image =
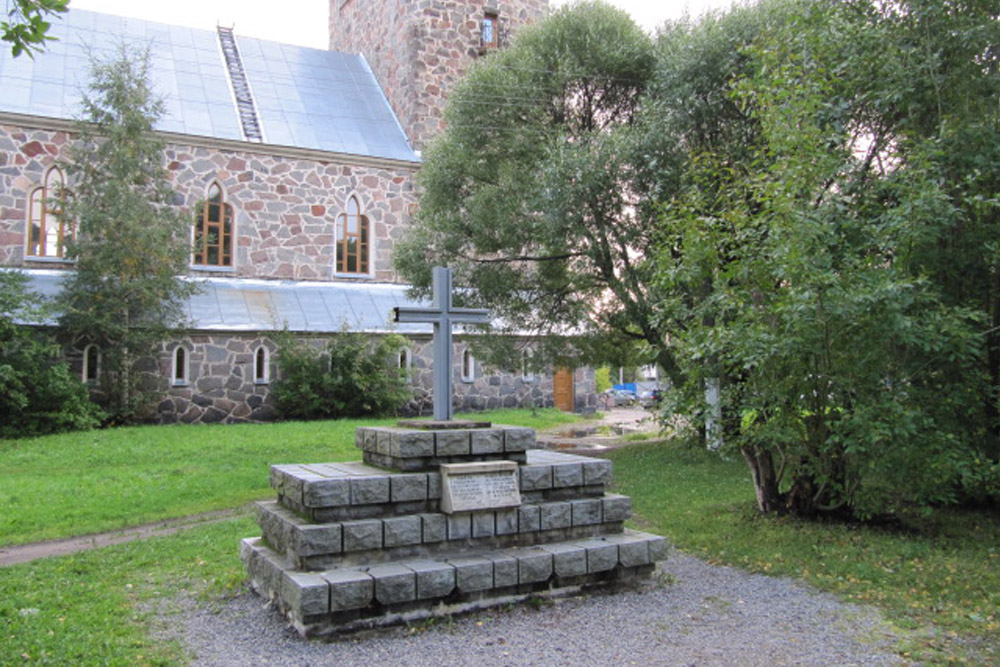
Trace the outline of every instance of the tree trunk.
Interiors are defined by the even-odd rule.
[[[778,482],[773,460],[770,451],[757,447],[746,446],[741,448],[741,452],[750,468],[754,484],[758,508],[760,512],[766,514],[774,512],[780,512],[784,510],[781,495],[778,488]]]

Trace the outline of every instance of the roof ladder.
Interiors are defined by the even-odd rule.
[[[247,141],[263,143],[263,136],[254,101],[241,58],[232,29],[221,26],[217,26],[219,41],[226,64],[230,82],[235,99],[244,137]]]

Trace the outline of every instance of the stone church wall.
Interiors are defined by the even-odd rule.
[[[184,144],[168,144],[164,161],[176,192],[176,206],[190,212],[193,230],[194,212],[213,180],[219,182],[234,213],[234,267],[211,269],[192,267],[192,274],[230,275],[234,277],[303,280],[327,280],[344,278],[334,273],[335,222],[352,195],[357,197],[362,211],[369,219],[372,241],[372,275],[365,277],[384,282],[397,279],[390,262],[394,245],[401,238],[417,200],[412,183],[414,168],[360,165]],[[24,258],[28,202],[31,191],[40,185],[47,168],[69,159],[71,136],[64,131],[0,125],[0,264],[7,266],[56,268],[66,263],[50,259]]]
[[[148,420],[159,423],[237,423],[273,420],[279,416],[270,389],[281,376],[279,347],[264,333],[191,333],[182,340],[163,343],[158,359],[147,364],[147,382],[162,387],[162,396],[153,407]],[[460,360],[466,344],[460,340],[454,344],[454,406],[456,411],[474,411],[504,408],[553,407],[553,379],[551,373],[537,373],[527,378],[517,371],[496,370],[475,361],[475,379],[467,381],[461,377]],[[429,337],[410,338],[412,400],[400,412],[404,415],[429,414],[432,410],[431,341]],[[576,409],[581,412],[596,409],[596,387],[592,369],[586,368],[576,370]],[[184,347],[187,361],[187,374],[182,382],[172,382],[175,349]],[[255,379],[254,356],[260,347],[265,348],[268,362],[264,380]],[[82,373],[84,348],[76,347],[68,350],[67,355],[74,373]],[[316,345],[325,345],[329,339],[320,336],[308,338]]]

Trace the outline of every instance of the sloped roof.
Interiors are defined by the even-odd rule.
[[[397,324],[393,322],[393,308],[399,306],[429,305],[429,302],[419,302],[407,298],[407,286],[398,284],[264,280],[209,277],[205,278],[185,278],[199,284],[202,289],[188,300],[185,309],[188,321],[183,327],[199,331],[272,331],[286,328],[291,332],[312,333],[335,333],[347,328],[353,331],[373,333],[395,332],[407,334],[431,334],[433,328],[428,324]],[[37,269],[21,271],[30,278],[29,290],[49,298],[57,296],[66,271]],[[55,324],[54,318],[44,322],[31,322],[26,324]]]
[[[244,140],[217,32],[72,9],[53,22],[49,33],[60,40],[47,43],[45,51],[34,57],[12,57],[9,49],[0,49],[0,111],[71,120],[80,114],[79,98],[88,81],[89,55],[104,57],[121,41],[150,47],[151,55],[151,76],[154,89],[166,99],[166,113],[156,126],[161,131],[232,140]],[[266,144],[417,162],[417,158],[364,58],[356,55],[235,36],[257,109]]]

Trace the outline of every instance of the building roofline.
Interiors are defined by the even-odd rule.
[[[199,147],[244,152],[297,159],[344,163],[356,166],[396,169],[417,170],[422,164],[418,161],[413,161],[373,157],[354,154],[244,141],[170,132],[156,131],[155,133],[171,144],[188,144]],[[34,115],[0,111],[0,124],[32,127],[37,129],[75,132],[77,128],[77,121]]]

